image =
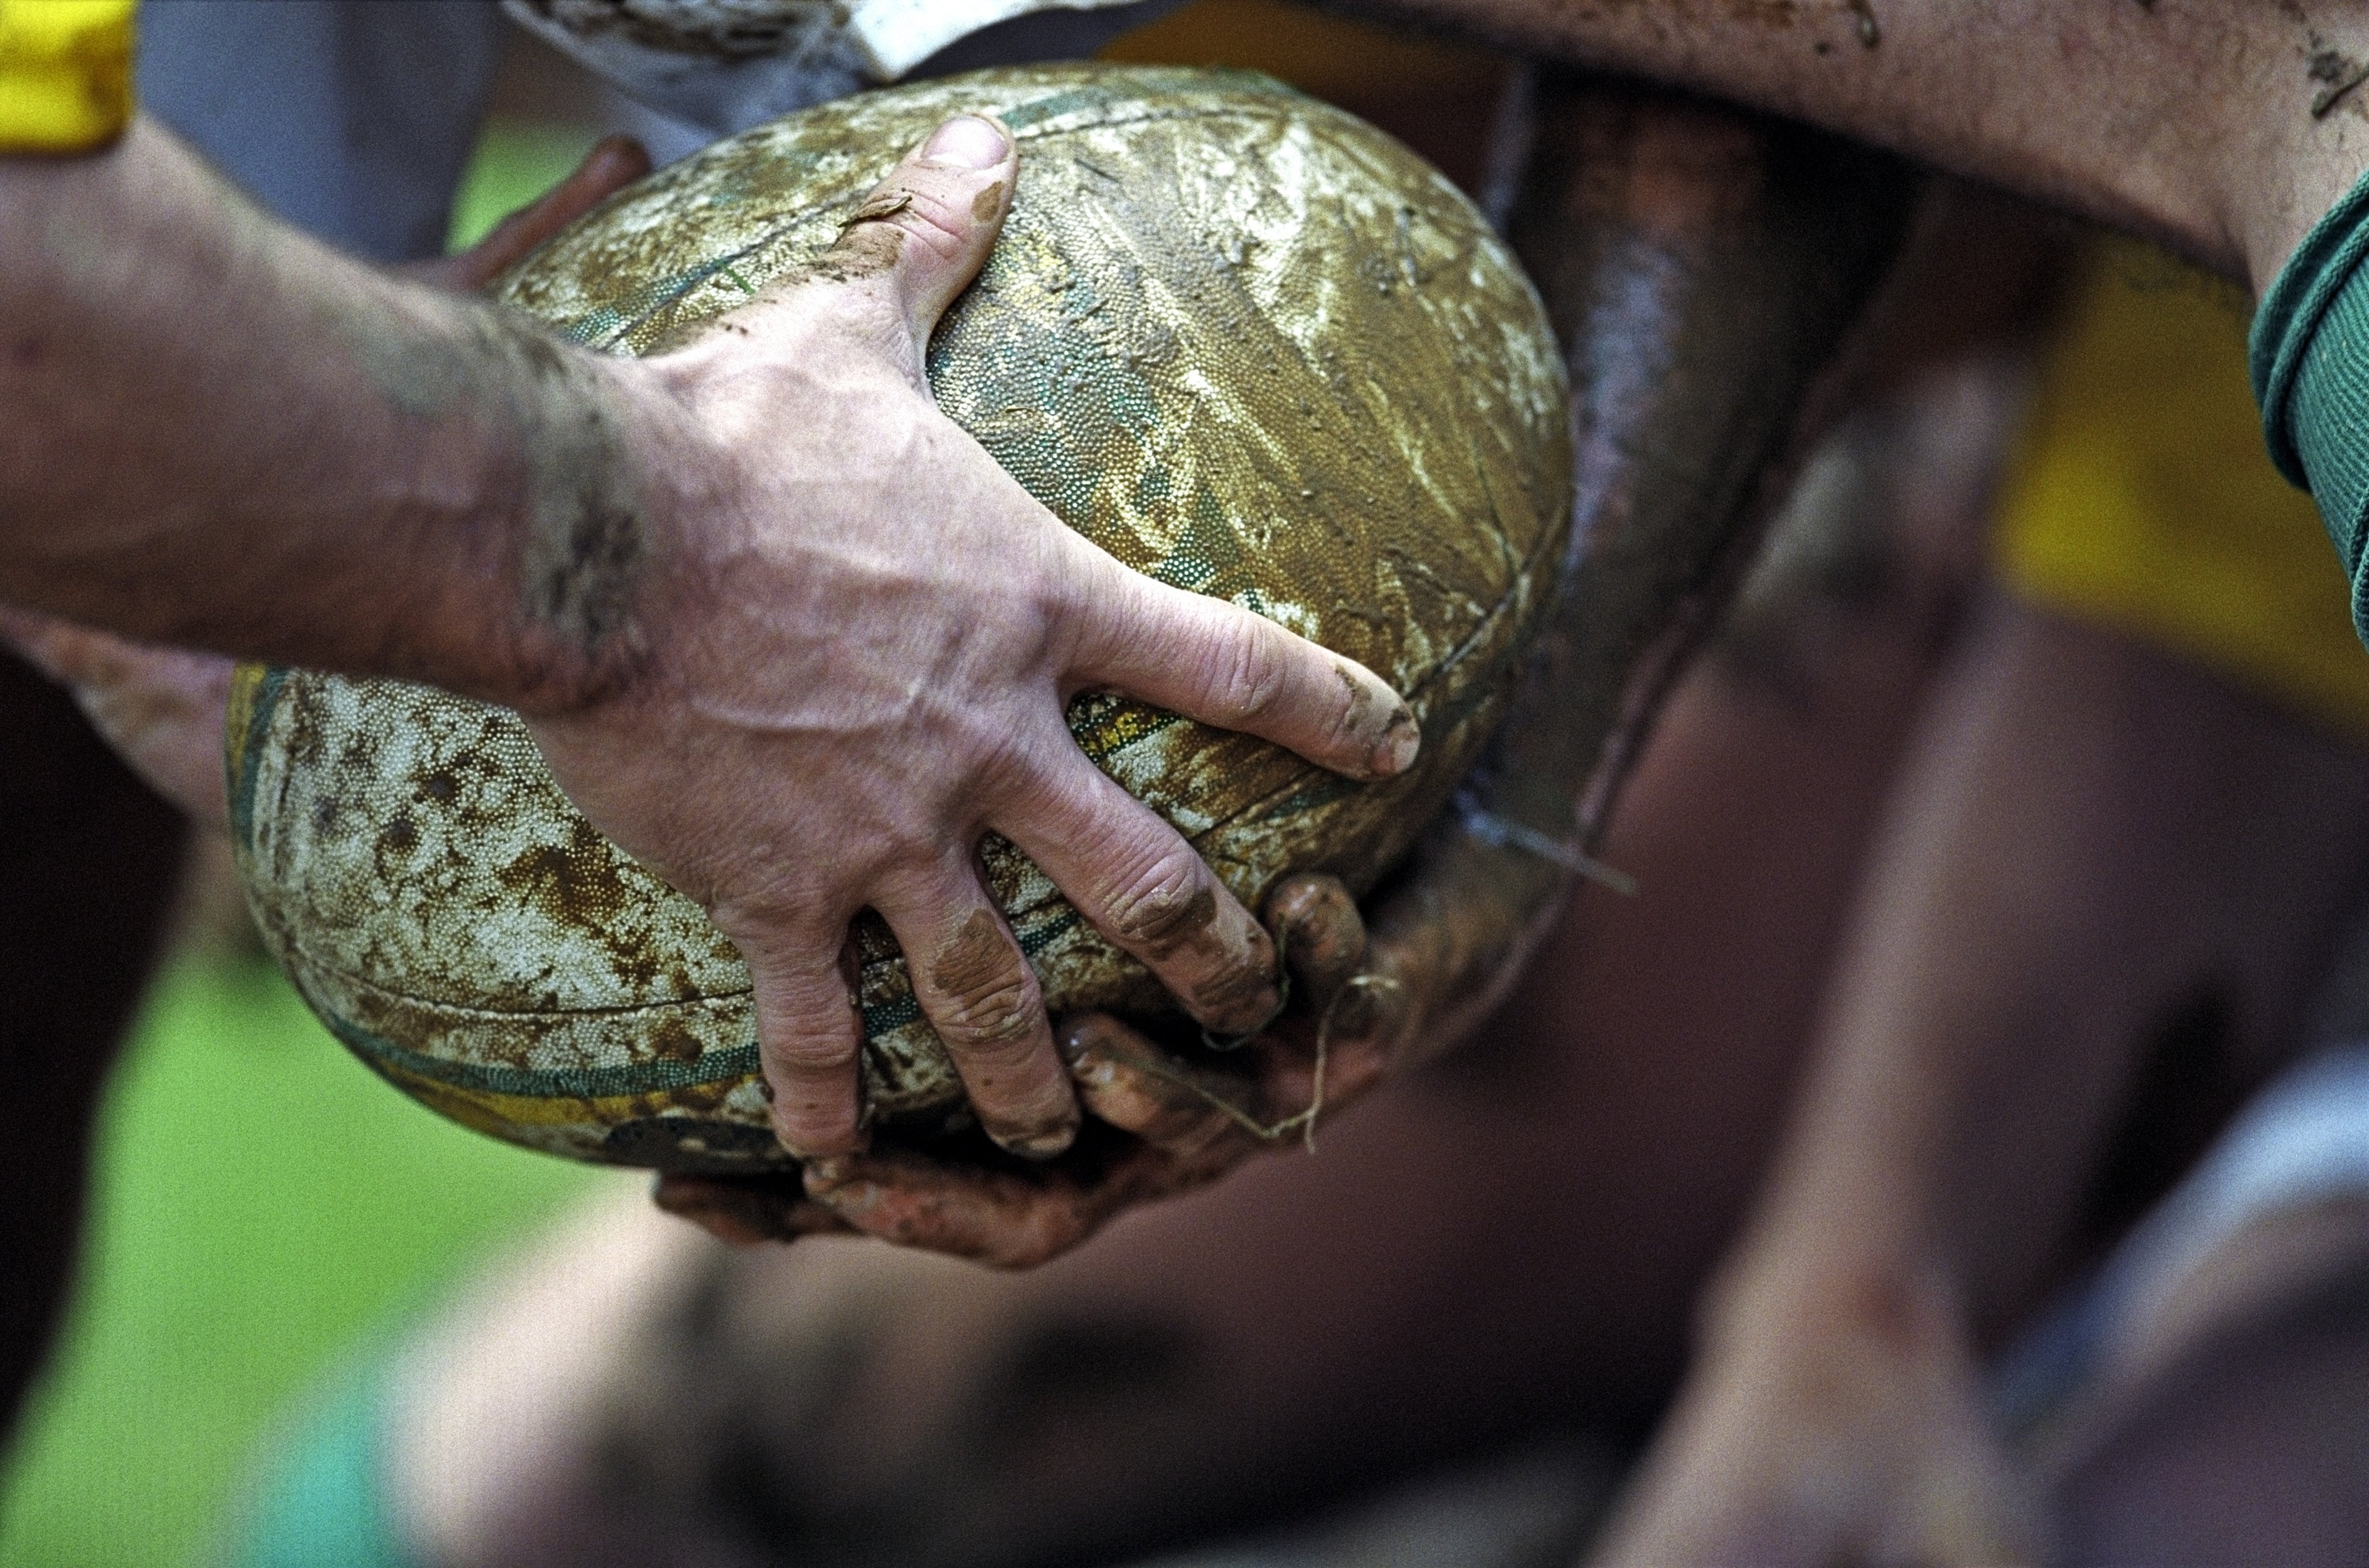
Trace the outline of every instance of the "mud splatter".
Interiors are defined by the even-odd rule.
[[[846,221],[841,229],[852,228],[860,223],[886,219],[909,208],[913,199],[910,191],[903,189],[888,188],[876,192],[864,200]]]
[[[882,250],[830,253],[843,224],[908,148],[951,114],[1002,109],[1031,173],[1004,190],[1005,236],[929,346],[938,403],[1059,517],[1139,571],[1170,560],[1194,589],[1254,610],[1368,667],[1406,697],[1425,742],[1413,771],[1382,784],[1355,784],[1253,738],[1212,730],[1104,693],[1072,707],[1089,757],[1181,830],[1238,898],[1255,900],[1285,867],[1322,868],[1367,888],[1435,816],[1503,712],[1531,631],[1542,621],[1570,511],[1570,429],[1561,359],[1534,295],[1487,223],[1434,173],[1360,123],[1254,75],[1069,66],[1001,71],[861,96],[747,132],[659,173],[557,238],[498,286],[508,303],[594,352],[635,356],[703,331],[818,262],[843,277],[895,258]],[[304,674],[288,679],[328,705],[281,726],[258,781],[257,897],[284,956],[319,955],[304,983],[325,1013],[367,1010],[418,1054],[457,1063],[498,1058],[523,1086],[623,1060],[682,1085],[753,1044],[745,968],[697,909],[604,845],[625,898],[598,933],[566,920],[605,898],[567,857],[571,813],[516,717],[423,690]],[[1024,855],[992,839],[980,846],[985,881],[1055,1008],[1174,1009],[1143,966],[1105,942]],[[885,925],[857,921],[867,1103],[907,1126],[939,1127],[964,1092]],[[621,496],[612,527],[595,511],[548,527],[550,612],[603,627],[613,616],[560,590],[571,552],[594,577],[633,578],[632,496]],[[569,1100],[484,1098],[481,1121],[518,1141],[583,1154],[622,1114],[616,1099]],[[1252,921],[1218,917],[1198,938],[1249,978],[1192,1000],[1197,1012],[1273,995],[1271,947]],[[383,824],[406,811],[421,832],[393,910],[360,917],[386,890],[368,858]],[[384,741],[374,772],[285,767],[309,747],[361,759],[364,730]],[[739,1074],[715,1115],[767,1125],[757,1081]],[[315,837],[303,819],[326,791],[351,804],[354,818]],[[669,1021],[704,1041],[704,1069],[658,1049]],[[632,1116],[692,1104],[688,1085],[637,1094]],[[855,227],[873,246],[906,237],[894,222]],[[1356,266],[1381,257],[1388,294]]]
[[[2318,85],[2308,109],[2313,120],[2322,119],[2354,93],[2369,76],[2369,65],[2332,47],[2314,34],[2306,63],[2307,76]]]
[[[990,1043],[1013,1038],[1029,1032],[1030,1014],[1017,1003],[1024,990],[1024,975],[1013,944],[995,916],[984,909],[974,909],[942,944],[931,958],[928,975],[932,987],[956,1001],[965,1019],[965,1032],[970,1043]]]
[[[445,333],[425,334],[355,311],[332,320],[369,381],[400,415],[418,420],[478,419],[507,428],[528,468],[528,517],[516,567],[525,615],[576,654],[597,656],[625,625],[647,549],[646,523],[624,463],[623,424],[606,382],[538,325],[498,304],[463,301]]]
[[[544,844],[532,848],[496,871],[495,879],[503,887],[520,894],[556,921],[596,933],[605,933],[628,897],[612,852],[588,821],[574,823],[567,845]]]
[[[1215,892],[1204,883],[1184,897],[1155,893],[1127,910],[1116,922],[1116,936],[1158,959],[1166,958],[1180,947],[1201,939],[1217,918]]]

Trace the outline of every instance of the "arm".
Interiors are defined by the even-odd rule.
[[[104,155],[0,164],[0,314],[10,337],[0,391],[9,413],[0,453],[0,598],[151,640],[377,670],[431,681],[531,709],[580,703],[626,673],[623,643],[585,624],[589,602],[629,592],[622,573],[578,574],[576,608],[557,613],[522,602],[528,556],[554,557],[568,521],[544,500],[556,469],[573,458],[611,475],[611,504],[646,530],[639,492],[665,480],[646,390],[584,357],[552,355],[546,392],[523,359],[540,341],[492,308],[410,285],[275,223],[220,185],[170,134],[143,120]],[[645,429],[640,451],[604,459],[629,425]]]
[[[878,907],[921,962],[925,1005],[955,1050],[986,1125],[1012,1147],[1041,1153],[1066,1144],[1078,1115],[1027,967],[979,887],[969,852],[982,831],[1071,847],[1050,869],[1079,907],[1182,993],[1227,996],[1219,1029],[1255,1021],[1273,989],[1218,982],[1273,970],[1267,938],[1165,824],[1112,789],[1067,738],[1063,701],[1096,684],[1275,739],[1359,775],[1396,771],[1413,750],[1402,706],[1369,673],[1242,612],[1128,574],[1042,510],[931,405],[920,366],[930,326],[984,260],[1014,173],[1010,140],[983,120],[957,120],[891,175],[901,205],[850,229],[833,254],[677,352],[629,363],[567,349],[502,312],[369,269],[251,212],[166,133],[144,122],[100,155],[0,164],[0,599],[144,639],[433,681],[521,709],[560,780],[609,835],[704,904],[750,961],[778,1130],[794,1149],[824,1155],[858,1148],[854,1020],[837,966],[850,916]],[[1191,931],[1140,940],[1172,909],[1208,912]]]
[[[2052,1282],[2088,1224],[2092,1175],[2151,1033],[2202,992],[2218,995],[2227,1024],[2219,1059],[2185,1072],[2190,1093],[2255,1078],[2284,1034],[2329,922],[2352,893],[2369,838],[2358,823],[2369,758],[2118,634],[2064,621],[1993,594],[1946,681],[1898,784],[1825,1010],[1802,1099],[1749,1226],[1704,1304],[1697,1367],[1613,1529],[1608,1562],[1647,1563],[2022,1561],[2038,1532],[1984,1407],[1974,1353]]]
[[[1543,0],[1388,0],[1395,13],[1485,34],[1533,53],[1678,84],[1817,124],[2146,235],[2260,291],[2312,223],[2369,166],[2369,109],[2359,77],[2369,56],[2369,9],[2335,0],[1655,0],[1641,4],[1550,4]]]
[[[0,603],[0,639],[71,692],[93,727],[143,781],[202,829],[228,831],[223,744],[228,692],[236,662],[228,656],[143,642]],[[401,275],[452,292],[475,292],[608,196],[650,172],[647,152],[629,138],[610,135],[591,149],[575,171],[535,200],[509,214],[467,251],[393,269]]]

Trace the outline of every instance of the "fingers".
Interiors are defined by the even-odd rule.
[[[651,1197],[659,1209],[696,1224],[727,1243],[744,1246],[770,1241],[786,1242],[809,1234],[848,1231],[852,1228],[835,1213],[807,1197],[797,1176],[746,1178],[702,1176],[668,1173],[658,1175]]]
[[[234,661],[221,656],[138,642],[41,614],[0,606],[0,646],[12,647],[48,676],[72,689],[76,701],[109,746],[152,786],[202,827],[226,832],[229,826],[222,741]]]
[[[721,906],[713,913],[718,926],[740,951],[750,968],[761,1066],[771,1098],[775,1134],[785,1149],[803,1159],[847,1155],[865,1146],[860,1103],[859,1054],[863,1034],[858,997],[844,960],[844,928],[830,933],[807,925],[752,930]]]
[[[1367,950],[1367,931],[1355,899],[1339,879],[1328,874],[1289,875],[1268,895],[1265,921],[1303,998],[1316,1010],[1326,1008],[1364,965]]]
[[[899,295],[917,350],[924,345],[938,318],[983,266],[1009,208],[1017,169],[1016,145],[1001,122],[967,114],[947,120],[868,195],[834,245],[820,259],[814,272],[845,280],[884,275]]]
[[[649,174],[652,165],[647,150],[632,137],[613,133],[600,140],[568,176],[533,201],[506,215],[475,246],[418,270],[427,280],[457,292],[474,292],[483,287],[609,196]]]
[[[1073,610],[1082,634],[1070,676],[1086,685],[1104,686],[1216,727],[1260,736],[1335,772],[1363,780],[1394,776],[1411,767],[1421,746],[1420,729],[1411,709],[1381,679],[1364,666],[1230,603],[1162,584],[1127,569],[1105,555],[1095,561],[1081,557],[1079,578],[1086,587]]]
[[[125,679],[147,647],[74,622],[0,604],[0,643],[11,647],[56,682],[71,686],[111,683]]]
[[[1255,1120],[1254,1108],[1233,1103],[1252,1098],[1245,1086],[1225,1082],[1171,1059],[1136,1031],[1105,1013],[1088,1013],[1066,1022],[1059,1036],[1061,1053],[1087,1108],[1100,1118],[1178,1161],[1198,1162],[1221,1148],[1247,1156],[1258,1144],[1243,1124],[1243,1118]]]
[[[1032,1267],[1077,1245],[1118,1205],[1124,1191],[1106,1187],[1089,1191],[1062,1179],[1034,1180],[1009,1173],[944,1167],[918,1155],[892,1150],[877,1155],[813,1163],[804,1173],[807,1194],[854,1230],[892,1242],[969,1258],[1002,1268]]]
[[[1055,761],[1054,780],[1027,818],[998,822],[998,829],[1038,864],[1085,919],[1116,944],[1144,962],[1195,1018],[1217,1034],[1243,1035],[1262,1027],[1282,1003],[1273,945],[1266,933],[1174,829],[1073,750]]]
[[[975,872],[967,864],[955,866],[908,901],[882,899],[875,903],[905,953],[916,1001],[945,1046],[984,1129],[1001,1147],[1029,1159],[1048,1159],[1068,1148],[1078,1130],[1079,1110],[1066,1073],[1056,1052],[1036,978],[1001,917],[988,900]]]

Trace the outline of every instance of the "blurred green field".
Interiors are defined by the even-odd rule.
[[[601,1178],[589,1170],[499,1144],[432,1116],[378,1081],[332,1040],[274,973],[251,963],[189,958],[171,966],[154,994],[108,1092],[83,1271],[65,1334],[0,1473],[0,1564],[7,1568],[186,1568],[214,1545],[240,1476],[292,1402],[323,1375],[378,1345],[455,1275]],[[566,172],[592,142],[591,132],[536,125],[490,130],[473,164],[453,220],[454,244],[465,244]]]
[[[289,1400],[354,1353],[377,1344],[457,1271],[589,1186],[594,1172],[494,1142],[433,1116],[386,1087],[333,1041],[276,975],[250,964],[197,960],[177,964],[160,983],[108,1093],[86,1265],[65,1339],[33,1404],[0,1490],[0,1562],[17,1568],[179,1568],[211,1546],[237,1478]]]
[[[456,198],[448,246],[456,250],[475,242],[507,213],[534,199],[571,171],[598,138],[591,129],[554,124],[497,124],[490,127],[476,150]]]

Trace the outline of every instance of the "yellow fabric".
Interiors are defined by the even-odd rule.
[[[1994,551],[1999,577],[2021,598],[2072,617],[2122,629],[2350,736],[2369,738],[2369,658],[2351,625],[2349,583],[2309,498],[2284,482],[2268,461],[2248,377],[2244,309],[2210,280],[2132,241],[2102,241],[2090,258],[2074,313],[2046,367],[2026,449],[2005,495]]]
[[[137,0],[0,0],[0,154],[70,154],[89,151],[115,141],[130,122],[133,110],[132,67]]]

